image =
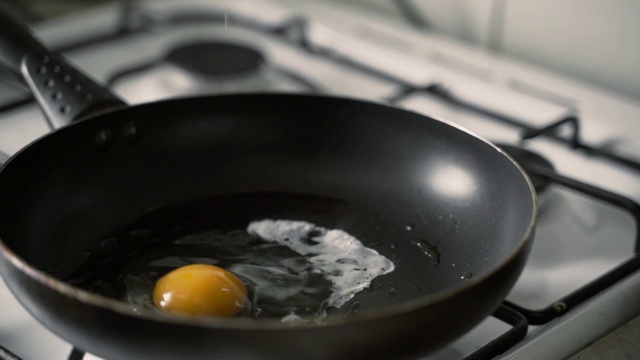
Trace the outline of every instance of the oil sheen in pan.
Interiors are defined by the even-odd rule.
[[[252,303],[240,314],[257,318],[274,317],[287,321],[322,318],[328,313],[347,314],[357,311],[361,304],[357,297],[349,302],[355,292],[368,288],[367,292],[378,291],[385,297],[395,295],[394,285],[381,276],[392,271],[395,265],[384,256],[366,246],[367,239],[374,247],[385,242],[362,238],[364,245],[356,239],[360,234],[359,229],[371,228],[374,223],[380,224],[380,217],[375,214],[367,214],[342,201],[314,196],[276,193],[257,193],[218,196],[196,203],[158,209],[106,237],[92,250],[88,260],[64,280],[82,288],[130,303],[134,309],[153,308],[150,296],[158,278],[175,268],[193,263],[214,264],[232,271],[246,283]],[[338,252],[315,259],[337,264],[328,268],[323,264],[310,265],[309,247],[321,239],[336,239],[352,241],[351,256],[339,256]],[[271,221],[264,218],[285,219],[303,219],[294,221]],[[382,246],[381,252],[392,250],[394,246]],[[343,228],[353,233],[349,234],[341,230],[328,230],[334,228]],[[294,238],[297,247],[286,242]]]

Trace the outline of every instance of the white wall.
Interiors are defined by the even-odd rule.
[[[514,0],[507,3],[504,49],[506,53],[532,61],[640,99],[640,0]]]
[[[493,6],[504,4],[504,25],[500,45],[504,53],[569,75],[640,100],[640,0],[412,0],[414,4],[434,28],[469,42],[484,46],[499,40],[491,36],[490,23]],[[372,6],[392,16],[398,16],[391,0],[348,0],[367,6]]]

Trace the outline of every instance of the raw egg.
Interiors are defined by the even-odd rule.
[[[309,271],[321,274],[332,283],[331,294],[322,304],[339,308],[361,291],[369,287],[374,278],[394,271],[395,265],[388,259],[373,249],[367,247],[360,241],[343,230],[335,229],[328,229],[305,221],[264,219],[259,221],[252,221],[247,228],[247,233],[269,242],[273,242],[287,247],[301,255],[306,256]],[[236,271],[240,274],[245,275],[240,271]]]
[[[244,284],[232,273],[222,268],[206,264],[192,264],[175,269],[157,280],[153,293],[153,301],[155,306],[170,313],[176,313],[199,316],[230,317],[240,313],[247,303],[247,290]]]

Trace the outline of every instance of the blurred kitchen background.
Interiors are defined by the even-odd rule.
[[[435,30],[463,42],[477,45],[486,49],[564,74],[611,91],[640,101],[640,1],[633,0],[473,0],[315,0],[320,1],[336,1],[346,5],[360,7],[365,11],[374,11],[421,28]],[[37,22],[94,7],[114,0],[3,0],[29,22]]]

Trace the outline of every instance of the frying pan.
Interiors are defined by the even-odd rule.
[[[461,336],[497,308],[518,277],[526,261],[534,231],[537,208],[533,186],[520,167],[497,147],[452,123],[376,103],[334,97],[278,94],[231,95],[172,100],[129,107],[36,41],[19,22],[6,13],[0,16],[0,51],[3,63],[23,76],[51,122],[70,123],[32,143],[8,160],[0,172],[0,269],[5,282],[22,305],[42,324],[79,348],[108,359],[356,359],[416,357],[434,350]],[[197,217],[214,218],[226,213],[224,208],[211,208],[207,214],[198,214],[193,204],[210,197],[233,194],[296,194],[333,200],[356,211],[314,218],[311,212],[300,211],[299,219],[347,231],[395,262],[397,270],[376,280],[374,289],[356,295],[362,306],[358,312],[326,317],[324,324],[308,323],[293,326],[269,319],[234,318],[230,319],[171,317],[151,311],[134,312],[128,304],[79,289],[61,280],[80,265],[84,254],[108,234],[157,209],[167,209],[171,215],[147,225],[152,228]],[[257,202],[246,208],[261,208]]]

